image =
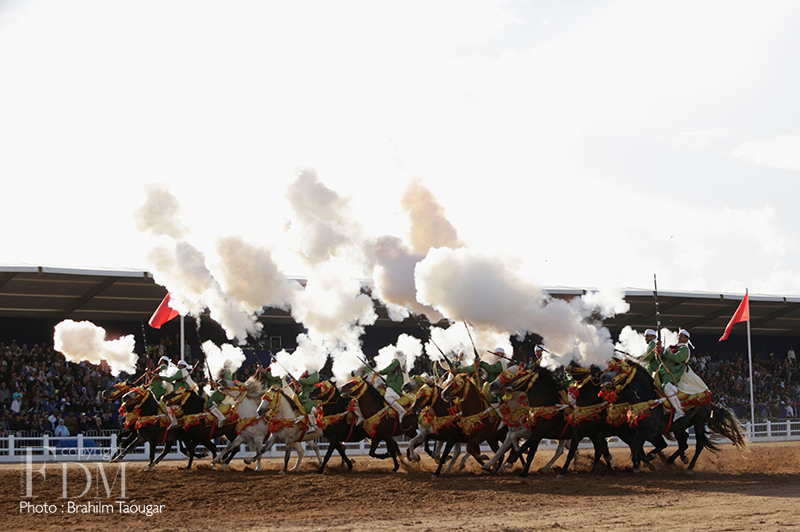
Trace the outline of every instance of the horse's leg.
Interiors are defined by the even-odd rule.
[[[678,444],[678,448],[667,460],[666,465],[671,466],[679,456],[683,455],[689,447],[688,442],[688,433],[683,430],[677,430],[672,432],[673,433]]]
[[[387,449],[394,462],[393,472],[398,472],[400,464],[398,458],[401,454],[399,447],[397,443],[393,437],[389,436],[386,441]]]
[[[419,427],[418,430],[417,435],[409,441],[409,444],[407,450],[407,457],[409,461],[420,462],[420,457],[415,451],[416,447],[417,447],[423,442],[425,437],[428,433],[428,431]]]
[[[242,436],[238,435],[234,440],[229,443],[226,447],[214,460],[216,460],[216,463],[221,464],[221,470],[224,470],[230,462],[237,451],[243,440]],[[212,467],[216,464],[212,461]]]
[[[291,450],[294,444],[290,444],[288,441],[284,440],[285,449],[284,462],[284,468],[278,474],[286,474],[288,470],[288,463],[290,458]]]
[[[433,452],[428,454],[437,462],[441,459],[441,453],[445,442],[442,440],[436,440],[434,446]]]
[[[456,463],[458,458],[461,453],[461,443],[457,442],[453,447],[453,454],[452,458],[447,466],[444,471],[444,474],[450,474],[453,468]],[[465,453],[465,457],[468,457],[470,455],[467,453]]]
[[[566,446],[569,440],[559,440],[557,448],[552,459],[544,466],[538,471],[541,473],[547,473],[550,469],[560,457],[563,453]],[[573,458],[577,451],[577,445],[576,443],[575,453],[573,453]],[[580,441],[578,439],[578,444]]]
[[[318,474],[322,474],[326,466],[334,451],[334,450],[338,450],[343,459],[346,459],[343,449],[337,438],[335,439],[329,438],[329,445],[327,450],[325,456],[316,472]]]
[[[455,438],[451,438],[446,441],[444,448],[443,453],[440,458],[437,469],[432,476],[434,478],[438,478],[439,474],[440,474],[445,461],[446,461],[449,454],[456,442]]]
[[[569,466],[574,458],[579,445],[583,438],[583,436],[575,432],[570,440],[570,446],[565,463],[558,471],[557,478],[563,478],[568,472]],[[555,458],[539,471],[544,472],[545,468],[552,464],[555,460]],[[559,448],[561,448],[566,440],[559,440]],[[556,457],[560,454],[557,449]]]
[[[520,477],[526,477],[528,473],[539,444],[543,438],[543,435],[539,434],[537,435],[532,433],[523,446],[519,449],[519,456],[522,457],[527,450],[527,457],[523,463],[523,470],[517,475]]]
[[[471,455],[467,452],[465,452],[458,467],[459,471],[465,469],[466,465],[466,463]],[[461,443],[457,443],[458,448],[458,452],[460,452]]]
[[[376,436],[372,438],[370,447],[369,456],[381,459],[385,459],[390,457],[390,454],[388,453],[377,454],[376,451],[379,445],[382,440]],[[387,447],[388,449],[388,442]]]
[[[144,437],[141,434],[137,433],[137,437],[132,441],[128,443],[126,447],[122,450],[118,450],[117,454],[111,459],[111,462],[117,462],[122,460],[127,454],[138,446],[146,441]]]
[[[300,467],[305,451],[300,441],[295,441],[292,445],[298,455],[297,460],[295,465],[292,469],[292,471],[298,471]]]
[[[502,444],[495,452],[488,462],[483,465],[482,468],[487,471],[491,471],[505,453],[512,445],[511,441],[514,433],[510,430]]]

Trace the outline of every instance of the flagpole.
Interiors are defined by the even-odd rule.
[[[751,351],[751,332],[749,314],[749,308],[748,308],[747,331],[748,357],[749,363],[750,397],[751,421],[750,428],[751,432],[750,437],[754,437],[755,433],[754,385],[753,378],[752,349]],[[747,288],[745,297],[748,297],[749,291]]]

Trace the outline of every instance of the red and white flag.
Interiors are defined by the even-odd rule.
[[[749,306],[748,293],[746,293],[744,297],[733,316],[727,325],[723,334],[719,341],[722,341],[727,339],[732,328],[735,323],[744,322],[749,322]]]
[[[158,329],[165,323],[178,316],[179,312],[170,307],[169,304],[170,294],[168,293],[153,314],[148,322],[151,327]]]

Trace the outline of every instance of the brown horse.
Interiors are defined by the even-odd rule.
[[[417,431],[417,417],[411,413],[406,414],[401,423],[399,420],[399,416],[384,399],[380,392],[361,377],[354,377],[342,387],[341,393],[344,397],[356,399],[364,419],[362,426],[371,439],[369,455],[381,459],[392,458],[394,462],[393,472],[399,469],[399,461],[400,451],[394,436],[400,435],[415,436]],[[388,453],[377,454],[376,450],[381,441],[385,441]]]
[[[493,451],[497,451],[501,442],[505,439],[508,431],[507,427],[503,425],[501,417],[489,403],[484,395],[467,374],[456,374],[440,395],[442,403],[441,408],[445,408],[444,412],[454,412],[456,403],[460,404],[460,415],[456,424],[452,427],[440,432],[440,437],[446,438],[445,448],[436,471],[433,476],[438,477],[450,451],[457,442],[466,443],[467,450],[482,466],[488,457],[484,459],[480,452],[480,446],[484,441],[488,442]]]

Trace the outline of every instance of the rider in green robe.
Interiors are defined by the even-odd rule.
[[[645,332],[645,340],[648,344],[644,355],[639,357],[639,361],[646,369],[651,374],[657,371],[660,364],[657,351],[657,334],[655,330],[651,329],[647,329]]]
[[[408,412],[397,402],[401,397],[402,391],[402,387],[405,381],[404,369],[405,361],[405,356],[402,350],[397,349],[391,362],[384,368],[379,371],[379,374],[383,376],[385,381],[386,387],[384,398],[389,405],[398,413],[400,422],[402,422],[404,415]]]
[[[670,402],[675,412],[673,420],[676,420],[685,415],[677,395],[677,385],[680,381],[686,369],[686,364],[690,356],[690,333],[684,329],[681,329],[678,338],[678,343],[665,349],[659,345],[658,348],[658,355],[660,359],[660,363],[657,372],[661,380],[663,390],[667,398]]]

